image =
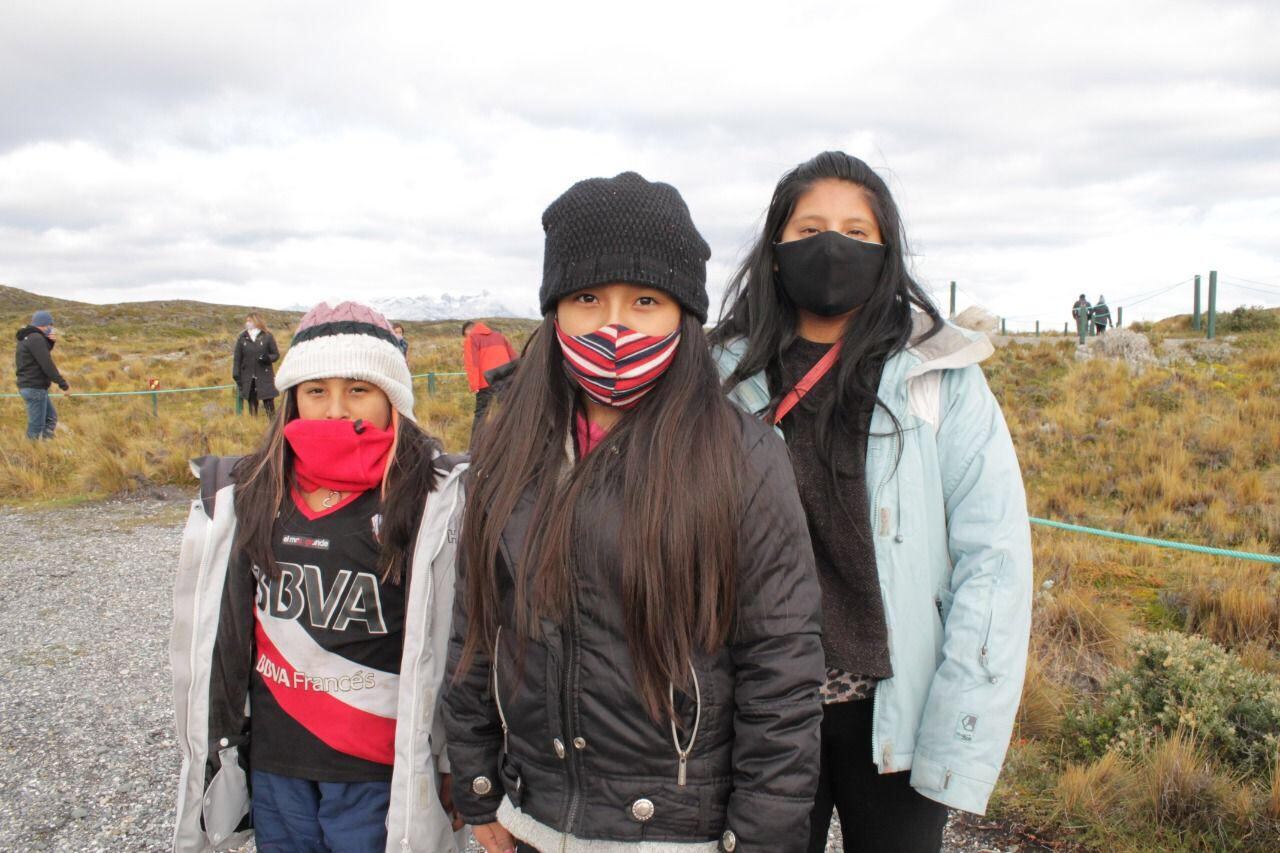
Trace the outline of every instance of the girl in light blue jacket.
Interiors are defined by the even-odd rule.
[[[825,152],[785,174],[776,187],[758,242],[729,285],[724,318],[713,335],[720,372],[731,400],[776,425],[789,443],[822,582],[826,660],[821,780],[810,824],[810,851],[823,851],[833,808],[840,815],[846,851],[939,850],[948,807],[983,814],[1006,753],[1022,688],[1031,621],[1032,558],[1024,489],[1009,431],[978,364],[993,351],[987,338],[949,325],[906,269],[905,235],[895,202],[883,180],[863,162],[842,152]]]

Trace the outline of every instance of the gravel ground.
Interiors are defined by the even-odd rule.
[[[142,500],[43,510],[0,510],[0,851],[145,851],[166,849],[171,840],[173,795],[180,758],[174,739],[167,646],[171,616],[172,574],[176,565],[187,501]],[[1002,828],[986,829],[951,821],[945,851],[1004,851],[1046,849],[1023,841]],[[829,850],[842,850],[838,826],[833,826]]]

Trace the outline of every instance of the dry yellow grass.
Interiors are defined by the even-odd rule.
[[[108,306],[63,303],[0,287],[0,323],[12,331],[23,326],[36,306],[50,303],[62,333],[53,353],[60,370],[72,385],[73,396],[52,395],[61,425],[53,442],[28,442],[25,437],[25,411],[19,398],[0,398],[0,502],[32,502],[99,497],[150,491],[165,486],[192,487],[188,459],[209,453],[229,455],[245,453],[254,446],[266,428],[266,419],[235,415],[233,390],[158,395],[158,414],[154,414],[151,395],[120,397],[80,396],[87,391],[143,391],[152,377],[165,389],[229,385],[232,349],[248,308],[177,302]],[[415,380],[416,412],[420,423],[453,453],[467,449],[474,401],[463,376],[439,376],[431,393],[427,379]],[[416,374],[462,371],[460,323],[408,323],[404,323],[410,343],[410,370]],[[300,314],[266,311],[266,318],[283,349]],[[534,324],[527,321],[496,321],[490,324],[508,335],[518,349]]]

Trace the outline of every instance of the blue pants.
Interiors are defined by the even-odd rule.
[[[28,439],[52,438],[57,424],[57,415],[47,389],[27,388],[20,388],[19,393],[25,403],[27,411],[27,435]]]
[[[390,803],[390,782],[316,782],[254,770],[251,774],[253,819],[257,848],[262,853],[383,853],[387,837],[386,821]]]

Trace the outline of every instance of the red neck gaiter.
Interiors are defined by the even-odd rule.
[[[362,421],[297,418],[284,427],[284,434],[294,453],[294,471],[299,487],[305,492],[311,492],[321,488],[344,492],[360,492],[376,487],[382,482],[388,454],[394,441],[394,426],[384,430]]]

